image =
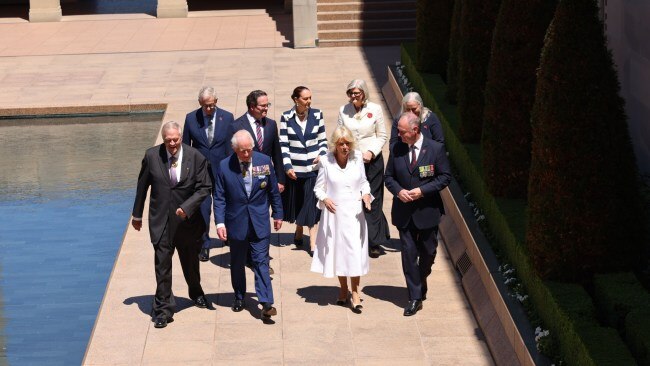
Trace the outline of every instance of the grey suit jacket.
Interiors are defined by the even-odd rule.
[[[208,170],[208,164],[206,158],[195,149],[185,144],[182,145],[182,149],[181,173],[177,185],[172,187],[169,174],[167,153],[164,144],[148,148],[142,161],[142,165],[138,180],[136,195],[133,208],[133,217],[142,217],[147,192],[151,186],[149,209],[149,227],[151,242],[155,245],[159,242],[166,227],[168,227],[169,240],[173,241],[176,235],[183,235],[185,240],[191,239],[195,236],[198,241],[205,228],[205,222],[199,209],[202,201],[211,193],[212,186]],[[180,206],[187,215],[185,221],[177,216],[175,212]]]

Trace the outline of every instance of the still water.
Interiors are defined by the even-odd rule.
[[[162,116],[158,113],[125,116],[64,118],[21,120],[0,120],[0,365],[72,365],[81,363],[115,258],[130,216],[140,162],[146,149],[154,144]]]

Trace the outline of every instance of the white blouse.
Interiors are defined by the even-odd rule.
[[[386,128],[384,122],[382,109],[378,104],[369,101],[358,114],[351,102],[339,108],[338,124],[343,125],[350,129],[357,139],[358,146],[357,148],[363,152],[370,151],[376,156],[381,152],[383,147],[387,140]]]

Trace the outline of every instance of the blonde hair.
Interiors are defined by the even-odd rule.
[[[349,129],[343,125],[338,125],[333,132],[328,143],[330,152],[335,152],[337,144],[342,138],[350,144],[350,150],[354,151],[356,149],[357,143],[356,139],[350,129]]]

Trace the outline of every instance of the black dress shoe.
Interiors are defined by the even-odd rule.
[[[195,306],[199,308],[207,308],[208,306],[208,302],[204,295],[201,295],[195,299],[194,302]]]
[[[263,303],[262,316],[269,318],[269,317],[277,315],[277,309],[272,306],[272,304],[268,303]]]
[[[167,324],[173,322],[173,318],[171,317],[168,318],[166,315],[161,315],[157,317],[156,317],[154,321],[154,327],[157,328],[163,328],[167,326]]]
[[[235,300],[231,308],[234,312],[239,312],[245,309],[245,304],[244,300]]]
[[[370,247],[369,254],[370,257],[373,258],[378,258],[381,254],[381,250],[379,246],[372,246],[374,247]]]
[[[410,316],[414,315],[420,310],[423,308],[421,300],[410,300],[408,304],[404,310],[404,316]]]
[[[203,262],[205,262],[209,260],[209,248],[202,248],[199,254],[199,260]]]

